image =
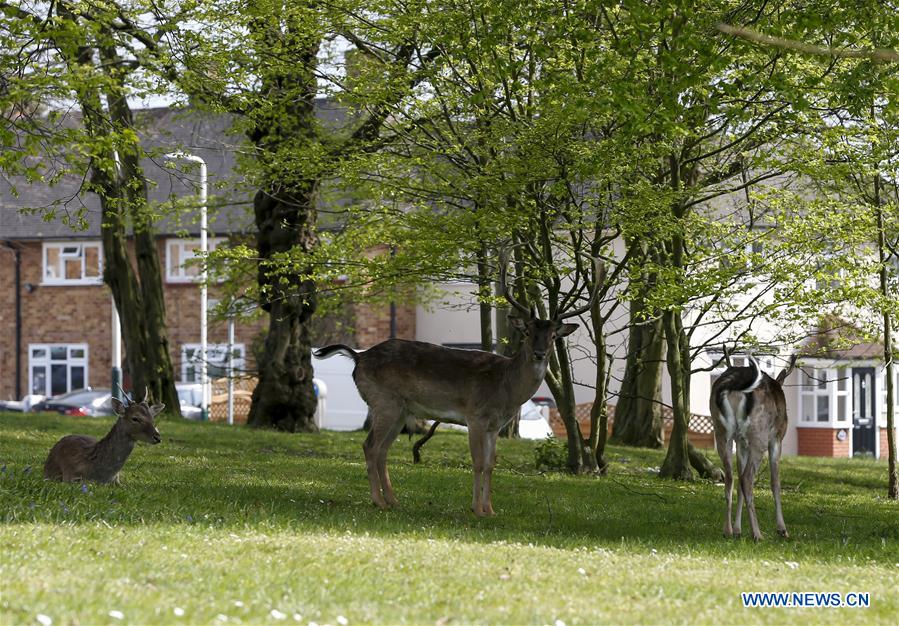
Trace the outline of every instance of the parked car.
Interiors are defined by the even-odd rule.
[[[30,394],[23,397],[21,401],[9,400],[0,401],[0,411],[21,412],[28,412],[33,405],[45,399],[44,395]]]
[[[109,416],[114,414],[111,403],[111,393],[109,389],[95,389],[87,388],[78,390],[45,399],[31,406],[31,412],[56,412],[64,415],[83,416]]]

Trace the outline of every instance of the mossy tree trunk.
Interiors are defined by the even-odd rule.
[[[87,44],[92,38],[80,18],[61,5],[58,14],[73,25],[72,33],[83,38],[83,43],[72,46],[70,41],[58,46],[71,68],[80,68],[84,75],[76,83],[75,92],[88,139],[101,147],[91,160],[90,185],[100,198],[102,211],[101,238],[104,256],[103,280],[112,293],[121,321],[126,363],[131,377],[133,395],[142,398],[147,391],[152,401],[165,403],[168,412],[180,415],[180,405],[174,383],[174,371],[170,357],[160,265],[155,245],[153,219],[148,206],[146,178],[139,164],[141,150],[136,141],[133,114],[127,101],[126,74],[131,66],[122,62],[113,43],[113,34],[107,26],[98,26],[94,45]],[[127,249],[127,226],[130,222],[134,233],[136,268],[132,265]],[[103,107],[102,98],[106,99],[107,107]]]

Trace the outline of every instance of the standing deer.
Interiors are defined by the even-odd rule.
[[[341,354],[355,360],[353,377],[360,394],[369,406],[372,418],[370,431],[363,445],[372,500],[379,508],[386,509],[397,504],[387,469],[387,452],[405,423],[411,423],[415,415],[467,426],[474,473],[472,509],[477,516],[494,515],[490,492],[492,472],[495,465],[498,432],[520,411],[520,406],[535,393],[545,376],[554,340],[569,335],[579,325],[562,321],[589,310],[591,303],[548,320],[538,319],[534,309],[528,309],[513,298],[506,285],[505,274],[506,259],[502,254],[500,266],[500,283],[506,299],[525,318],[511,317],[511,322],[524,336],[523,346],[515,356],[507,357],[484,351],[455,349],[422,342],[394,339],[387,340],[363,352],[338,344],[318,349],[315,354],[319,359]]]
[[[112,428],[104,438],[98,441],[93,437],[85,435],[69,435],[62,438],[52,447],[44,466],[44,478],[66,482],[79,481],[92,481],[102,483],[118,483],[119,473],[130,455],[137,441],[143,441],[154,445],[161,442],[161,436],[154,423],[154,417],[164,409],[164,404],[149,406],[147,392],[140,403],[130,401],[127,405],[115,398],[111,399],[113,409],[118,417]]]
[[[762,537],[757,520],[753,491],[755,477],[767,450],[769,458],[771,485],[775,503],[775,514],[778,533],[786,538],[788,533],[783,519],[779,475],[781,444],[787,428],[788,417],[782,384],[794,366],[796,357],[792,358],[789,366],[778,374],[776,380],[763,372],[755,358],[750,354],[748,367],[730,367],[713,383],[710,399],[710,409],[714,426],[716,448],[723,464],[726,507],[725,537],[741,536],[742,501],[745,500],[754,541],[759,541]],[[737,448],[737,465],[740,483],[737,493],[737,512],[732,524],[733,464],[732,456],[734,441]]]

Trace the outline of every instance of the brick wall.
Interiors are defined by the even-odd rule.
[[[18,243],[22,250],[21,273],[22,330],[21,381],[22,394],[28,393],[29,343],[88,343],[88,384],[92,386],[108,386],[111,366],[111,331],[112,297],[105,285],[41,285],[42,261],[42,245],[40,241]],[[186,343],[199,343],[199,290],[196,284],[165,283],[164,288],[171,355],[177,379],[181,377],[181,346]],[[5,250],[0,253],[0,293],[6,294],[0,301],[0,399],[12,399],[15,395],[15,329],[14,258],[12,253]],[[251,323],[235,324],[235,340],[246,345],[247,367],[253,368],[251,347],[254,339],[266,324],[264,317]],[[227,343],[227,322],[209,319],[208,339],[210,343]],[[160,239],[158,245],[161,263],[165,261],[164,240]],[[209,290],[209,298],[217,298],[217,290],[213,285]],[[31,284],[31,292],[25,287]]]
[[[847,429],[815,428],[808,428],[798,427],[797,431],[798,435],[798,456],[815,456],[845,458],[849,456],[851,441],[851,432]],[[836,436],[841,430],[845,430],[847,436],[841,442]]]
[[[354,306],[356,348],[368,348],[390,337],[390,305],[361,304]],[[396,337],[406,339],[414,339],[416,312],[414,306],[398,305],[396,307]]]

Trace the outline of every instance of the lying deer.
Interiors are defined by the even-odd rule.
[[[520,304],[507,291],[505,277],[505,261],[501,261],[500,281],[505,297],[527,319],[509,318],[525,338],[519,352],[511,358],[484,351],[455,349],[422,342],[393,339],[382,342],[363,352],[357,352],[345,345],[335,344],[316,350],[316,358],[327,358],[339,353],[355,361],[353,376],[360,394],[370,408],[372,419],[370,431],[363,445],[372,500],[379,508],[386,509],[397,504],[387,469],[387,452],[405,423],[411,423],[416,415],[450,423],[467,426],[474,473],[472,509],[477,516],[494,515],[490,491],[498,433],[520,410],[521,405],[535,393],[544,378],[554,341],[573,332],[578,325],[561,321],[589,310],[590,304],[563,314],[552,320],[538,320],[535,311]]]
[[[109,432],[101,441],[87,435],[69,435],[62,438],[52,447],[44,466],[44,478],[66,482],[79,481],[93,481],[101,483],[118,483],[119,474],[138,440],[156,445],[161,442],[161,436],[154,423],[154,417],[164,409],[164,404],[149,406],[147,394],[141,402],[124,403],[115,398],[110,401],[118,418]]]
[[[748,367],[730,367],[713,383],[710,399],[710,409],[714,425],[716,448],[723,464],[726,507],[725,537],[740,536],[743,499],[745,499],[754,541],[759,541],[762,537],[757,520],[753,491],[755,477],[767,450],[769,458],[771,485],[775,503],[775,514],[778,533],[784,537],[789,537],[782,514],[779,468],[781,445],[787,426],[787,410],[782,384],[794,366],[796,357],[792,358],[789,366],[774,379],[762,371],[756,359],[750,355]],[[740,483],[737,493],[737,512],[732,524],[733,465],[732,458],[734,441],[737,448],[737,465]]]

